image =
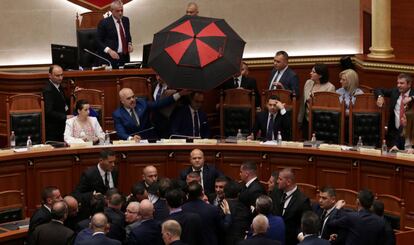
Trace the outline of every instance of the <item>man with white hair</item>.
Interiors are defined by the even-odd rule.
[[[108,17],[100,21],[97,28],[97,44],[99,53],[104,57],[111,61],[112,67],[117,68],[123,65],[130,60],[129,53],[133,52],[132,40],[130,32],[130,23],[128,17],[123,16],[123,3],[119,0],[114,0],[110,6],[111,16]],[[104,60],[99,62],[104,63]]]
[[[125,221],[128,225],[125,227],[126,237],[128,238],[131,231],[133,229],[141,224],[141,217],[139,214],[139,203],[134,201],[129,203],[126,209],[125,216]]]
[[[240,245],[280,245],[281,243],[277,241],[266,238],[266,233],[269,227],[269,223],[267,217],[259,213],[253,220],[251,227],[253,231],[253,236],[245,240],[238,243]]]

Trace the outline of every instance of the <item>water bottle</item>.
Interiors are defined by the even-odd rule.
[[[357,151],[361,151],[360,150],[363,145],[362,138],[363,137],[359,136],[356,148],[357,148]]]
[[[384,138],[382,145],[381,150],[382,155],[387,155],[388,153],[388,151],[386,141]]]
[[[282,136],[280,131],[278,131],[277,138],[277,145],[282,145]]]
[[[16,137],[14,131],[11,131],[10,140],[10,148],[14,149],[16,145]]]
[[[32,147],[32,143],[31,136],[28,136],[26,144],[27,150],[30,151]]]
[[[317,148],[317,144],[316,135],[315,133],[312,133],[311,144],[312,148]]]
[[[110,135],[108,130],[106,130],[105,133],[105,138],[104,145],[110,145]]]

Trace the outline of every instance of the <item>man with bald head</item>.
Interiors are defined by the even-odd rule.
[[[148,165],[142,170],[142,174],[143,182],[144,183],[146,188],[147,188],[152,184],[158,181],[158,175],[156,167],[152,165]]]
[[[165,245],[186,245],[180,240],[181,232],[181,227],[179,223],[177,221],[173,220],[168,220],[162,223],[162,237]]]
[[[180,174],[180,178],[182,181],[186,181],[187,175],[192,172],[197,172],[201,177],[201,184],[206,195],[210,194],[215,192],[215,179],[223,174],[215,168],[215,167],[211,165],[205,164],[205,160],[203,151],[199,149],[194,149],[190,154],[190,161],[192,166],[188,167],[188,168],[183,170]]]
[[[66,227],[70,228],[71,230],[76,231],[78,228],[77,223],[81,221],[81,217],[78,216],[79,207],[77,199],[76,199],[72,196],[68,195],[63,198],[68,207],[68,216],[64,223]]]
[[[261,214],[258,214],[253,220],[251,227],[253,232],[253,236],[245,240],[238,243],[240,245],[279,245],[282,244],[278,241],[272,240],[266,237],[266,233],[269,227],[269,223],[267,217]]]
[[[198,10],[198,6],[195,2],[192,2],[188,3],[186,10],[186,15],[193,16],[198,16],[199,11]]]
[[[154,109],[159,109],[172,104],[182,96],[186,95],[189,93],[186,89],[172,95],[156,101],[148,101],[144,98],[137,98],[131,88],[124,88],[120,90],[119,95],[120,101],[122,105],[116,110],[112,114],[118,137],[123,140],[133,140],[138,141],[142,138],[147,139],[152,139],[159,138],[151,127],[150,118],[150,111]]]
[[[106,216],[102,213],[96,213],[92,218],[91,220],[90,227],[93,231],[93,234],[91,238],[83,241],[78,244],[81,245],[104,245],[102,244],[111,245],[121,245],[121,242],[113,239],[109,238],[105,235],[109,230],[110,225],[109,224]]]
[[[159,222],[154,219],[154,207],[150,200],[144,199],[140,204],[139,210],[139,214],[141,217],[141,224],[133,229],[131,230],[129,238],[127,240],[126,244],[145,245],[162,245],[163,243],[161,236],[161,227]]]
[[[277,183],[278,188],[271,193],[270,195],[273,201],[274,208],[273,210],[275,215],[282,216],[285,223],[285,233],[286,245],[290,245],[297,244],[297,236],[300,231],[302,214],[307,211],[311,210],[310,200],[300,190],[296,184],[295,175],[291,168],[285,168],[279,172]]]

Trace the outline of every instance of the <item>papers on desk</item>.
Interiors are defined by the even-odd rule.
[[[0,155],[5,155],[14,153],[14,150],[12,149],[6,149],[4,150],[0,149]]]
[[[278,146],[284,147],[299,148],[303,148],[304,146],[303,142],[289,141],[282,141],[281,145],[278,145],[277,142],[278,141],[265,141],[267,142],[262,142],[259,144],[263,145]]]
[[[77,138],[69,140],[68,139],[67,144],[68,144],[70,148],[80,148],[89,147],[93,145],[93,142],[85,142],[84,140]]]
[[[115,145],[134,145],[149,144],[149,141],[147,140],[141,140],[138,142],[137,142],[134,140],[117,140],[112,142],[112,143],[115,147]]]

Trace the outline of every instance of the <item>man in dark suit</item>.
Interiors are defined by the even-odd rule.
[[[29,225],[28,238],[29,244],[31,244],[31,241],[32,235],[36,228],[37,227],[42,224],[48,223],[52,218],[51,211],[53,204],[59,201],[63,200],[60,191],[57,187],[53,186],[48,186],[43,189],[41,194],[42,206],[38,209],[35,212],[30,219]]]
[[[330,245],[330,241],[322,239],[318,237],[318,233],[320,225],[320,221],[318,216],[314,213],[312,211],[308,211],[303,214],[301,221],[301,225],[304,237],[302,241],[298,244],[305,245]]]
[[[132,229],[129,237],[126,244],[131,245],[161,245],[163,244],[161,236],[161,230],[160,223],[153,218],[154,208],[152,203],[148,200],[144,200],[140,203],[139,212],[141,219],[141,224],[138,226]]]
[[[63,136],[65,128],[66,119],[72,117],[71,115],[67,115],[69,108],[69,99],[65,95],[63,89],[61,85],[63,78],[63,70],[60,66],[56,65],[52,65],[49,69],[49,80],[44,88],[42,92],[44,100],[45,117],[46,137],[46,141],[63,141]]]
[[[185,243],[180,240],[181,233],[181,229],[180,225],[177,221],[173,220],[168,220],[162,223],[162,237],[165,245],[184,245],[187,243]]]
[[[99,163],[95,166],[89,168],[84,171],[81,176],[80,181],[73,194],[82,204],[82,208],[88,209],[90,201],[94,195],[102,194],[106,193],[108,189],[112,188],[117,187],[118,181],[118,172],[115,168],[116,157],[115,152],[109,149],[103,149],[100,153]]]
[[[248,74],[248,67],[247,63],[243,62],[242,62],[240,66],[240,73],[236,74],[236,75],[225,82],[220,88],[226,90],[226,89],[241,88],[253,91],[255,95],[255,102],[256,108],[260,108],[261,107],[260,102],[260,94],[257,88],[257,83],[255,79],[247,76]]]
[[[398,74],[397,84],[397,88],[387,89],[379,89],[375,90],[375,94],[377,97],[377,105],[381,108],[384,104],[384,97],[390,97],[388,129],[387,138],[387,142],[389,146],[393,146],[401,150],[405,148],[405,139],[403,135],[403,130],[406,125],[407,120],[405,115],[405,111],[410,108],[413,103],[414,99],[414,90],[411,89],[413,79],[411,75],[404,73]]]
[[[345,245],[380,245],[385,243],[385,221],[371,212],[370,209],[374,200],[374,194],[370,191],[365,189],[358,192],[357,202],[358,212],[346,212],[341,208],[345,205],[345,201],[341,200],[337,203],[336,208],[339,209],[328,223],[329,227],[344,229],[348,232],[345,241]]]
[[[149,166],[145,166],[142,171],[142,177],[143,181],[142,181],[147,189],[148,189],[148,187],[154,183],[158,182],[158,174],[157,169],[156,167],[152,165],[147,165]]]
[[[63,201],[59,201],[54,203],[52,207],[51,213],[52,219],[49,223],[43,224],[37,227],[33,234],[32,244],[46,244],[67,245],[72,244],[74,237],[74,232],[70,229],[64,226],[64,221],[67,217],[68,213],[68,209],[67,204]]]
[[[175,111],[171,116],[171,135],[179,135],[192,137],[209,138],[210,136],[210,127],[209,129],[207,114],[200,110],[204,102],[204,94],[200,92],[193,92],[190,96],[190,103],[187,105],[185,105]]]
[[[372,208],[373,212],[377,215],[382,219],[384,220],[385,226],[385,238],[384,245],[395,245],[396,243],[396,237],[394,231],[394,230],[391,225],[391,224],[384,215],[384,203],[380,200],[375,200],[373,203]]]
[[[220,212],[218,207],[212,205],[207,203],[202,200],[203,196],[202,188],[200,184],[196,182],[192,182],[188,187],[188,200],[182,207],[183,211],[197,214],[201,217],[202,223],[202,231],[203,243],[201,244],[208,245],[219,245],[218,235],[219,229],[225,226],[225,222],[229,221],[230,215],[226,216],[227,219],[222,219],[220,216]]]
[[[109,245],[121,245],[120,241],[109,238],[105,235],[108,231],[109,230],[109,226],[107,218],[104,213],[97,213],[92,217],[90,225],[93,231],[93,232],[92,236],[78,243],[78,245],[104,245],[102,244]]]
[[[256,117],[256,121],[251,134],[248,138],[251,139],[256,139],[254,138],[269,140],[277,140],[278,132],[280,131],[283,140],[291,140],[291,121],[287,115],[286,108],[285,110],[284,105],[277,96],[270,96],[267,102],[267,111],[259,112]]]
[[[107,216],[110,222],[110,228],[107,234],[106,233],[107,237],[117,240],[121,242],[124,240],[125,236],[125,216],[123,212],[121,210],[123,204],[123,200],[122,196],[118,193],[112,193],[111,195],[107,197],[108,199],[108,205],[104,210],[105,215]]]
[[[123,4],[121,0],[116,0],[111,3],[110,10],[112,15],[100,21],[97,28],[97,44],[99,53],[104,57],[110,60],[113,67],[116,68],[123,65],[130,60],[129,54],[133,51],[132,41],[130,31],[130,23],[128,17],[123,16]],[[104,63],[104,61],[100,60],[99,63]]]
[[[300,191],[296,184],[295,177],[293,170],[289,168],[285,168],[279,172],[277,183],[278,185],[278,189],[273,191],[270,195],[273,201],[274,209],[274,214],[282,217],[285,223],[286,233],[285,237],[286,241],[285,245],[292,245],[297,244],[297,236],[300,232],[301,220],[302,214],[306,211],[311,210],[310,200]]]
[[[194,149],[190,154],[190,161],[192,166],[185,169],[180,173],[180,179],[185,182],[187,174],[194,171],[199,173],[201,177],[201,184],[203,188],[205,194],[207,195],[214,192],[214,186],[216,178],[223,175],[213,166],[205,164],[204,153],[199,149]]]
[[[178,100],[182,96],[189,92],[184,90],[183,90],[168,97],[154,102],[141,98],[136,98],[133,91],[129,88],[124,88],[120,90],[119,95],[122,106],[112,113],[113,118],[118,137],[123,140],[134,140],[138,141],[142,138],[146,139],[148,138],[153,139],[158,137],[153,129],[151,129],[150,116],[150,110],[155,109],[162,108],[171,104]]]
[[[238,245],[281,245],[281,243],[277,241],[269,239],[265,235],[269,227],[269,223],[267,217],[259,213],[253,220],[252,224],[253,236],[245,240],[238,243]]]
[[[197,214],[183,211],[182,206],[184,198],[184,194],[182,190],[178,189],[172,189],[166,193],[166,198],[168,206],[171,214],[167,217],[167,220],[175,220],[180,224],[181,228],[181,240],[189,245],[197,245],[202,244],[202,222],[200,216]]]
[[[251,207],[255,207],[256,199],[261,195],[266,194],[264,187],[260,183],[257,177],[257,167],[255,162],[247,161],[241,165],[240,170],[240,177],[244,184],[242,188],[241,192],[239,196],[239,200],[247,207],[251,210]]]
[[[228,182],[230,180],[225,176],[220,176],[215,179],[215,184],[214,189],[216,190],[208,195],[207,195],[209,203],[215,206],[220,207],[222,202],[223,201],[225,197],[224,192],[224,188]]]
[[[288,56],[287,52],[283,51],[278,51],[274,58],[274,67],[271,73],[268,88],[270,90],[278,89],[282,89],[289,90],[296,94],[297,97],[299,97],[299,78],[293,70],[288,67]]]

